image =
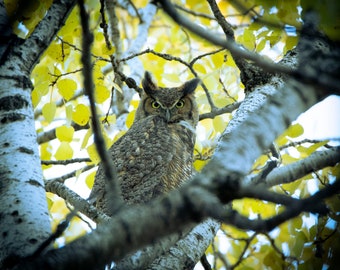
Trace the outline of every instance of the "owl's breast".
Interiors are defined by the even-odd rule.
[[[132,204],[146,202],[179,186],[191,176],[193,155],[194,139],[193,133],[182,125],[178,124],[168,124],[162,117],[148,117],[135,123],[109,150],[117,170],[119,181],[124,199],[128,204]],[[102,169],[100,164],[97,174],[103,174]]]

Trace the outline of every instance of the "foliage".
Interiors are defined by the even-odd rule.
[[[99,159],[94,146],[92,130],[89,125],[90,113],[88,101],[81,90],[81,28],[78,9],[74,9],[65,24],[44,54],[32,73],[31,78],[34,84],[32,99],[35,109],[37,133],[41,135],[51,129],[55,129],[55,139],[40,144],[41,159],[59,161],[77,158],[91,158],[90,164],[97,164]],[[206,252],[215,269],[233,268],[238,269],[292,269],[313,269],[333,264],[340,250],[339,217],[340,206],[338,196],[327,201],[333,213],[326,217],[304,214],[285,223],[268,234],[242,231],[224,224],[215,241]],[[239,78],[239,71],[229,52],[220,49],[199,38],[194,37],[184,29],[173,23],[160,9],[150,29],[144,53],[137,56],[145,69],[150,71],[161,85],[176,85],[195,76],[199,76],[209,92],[201,87],[195,92],[201,115],[244,99],[243,86]],[[339,5],[335,0],[323,5],[320,1],[273,1],[254,0],[246,1],[219,1],[219,7],[228,21],[234,25],[236,40],[248,49],[275,60],[281,59],[285,53],[296,45],[301,24],[301,11],[311,7],[322,7],[320,13],[323,30],[333,39],[337,39],[339,20],[338,15]],[[96,97],[99,116],[102,121],[102,130],[108,147],[120,137],[132,123],[138,100],[137,94],[128,102],[129,114],[114,114],[111,109],[112,97],[123,91],[112,71],[107,73],[102,71],[111,67],[110,55],[115,52],[115,48],[108,49],[101,26],[100,1],[88,0],[86,4],[91,17],[91,28],[94,34],[93,60]],[[231,119],[232,114],[224,114],[199,121],[194,167],[199,172],[211,157],[219,137]],[[327,141],[317,142],[303,142],[304,130],[300,124],[294,124],[275,141],[280,149],[283,166],[304,159],[327,145]],[[16,32],[23,38],[29,35],[43,16],[51,1],[18,1],[5,1]],[[299,198],[304,198],[331,182],[339,175],[339,164],[335,167],[316,171],[292,183],[273,187],[275,191]],[[45,179],[60,177],[70,171],[75,171],[74,177],[67,179],[66,184],[86,197],[94,182],[94,170],[82,172],[85,163],[71,165],[43,165]],[[178,1],[191,20],[218,34],[221,30],[212,16],[207,1]],[[282,207],[254,199],[244,199],[233,202],[233,208],[250,217],[260,216],[266,218],[280,213]],[[127,49],[131,40],[138,34],[139,19],[131,16],[125,9],[119,8],[118,14],[123,50]],[[92,229],[86,217],[74,218],[57,244],[62,245]],[[53,194],[47,193],[53,229],[62,221],[70,210],[64,200]],[[266,153],[254,163],[253,173],[259,172],[272,157]],[[136,7],[142,9],[148,2],[144,0],[133,1]],[[121,126],[116,121],[125,117],[127,125]]]

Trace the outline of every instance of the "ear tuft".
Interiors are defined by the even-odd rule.
[[[195,78],[191,80],[186,82],[182,87],[184,93],[187,94],[191,94],[197,87],[200,82],[200,79],[196,78]]]
[[[158,87],[157,86],[155,82],[153,81],[152,76],[150,72],[146,71],[144,75],[144,77],[142,81],[142,85],[145,92],[149,94],[157,90]]]

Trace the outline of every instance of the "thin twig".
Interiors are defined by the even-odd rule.
[[[107,50],[111,50],[112,46],[108,35],[108,26],[106,22],[105,15],[105,0],[100,0],[100,7],[101,21],[100,26],[103,30],[104,40],[105,38],[106,47],[109,49]]]
[[[68,227],[71,220],[76,214],[76,211],[70,211],[72,212],[68,213],[65,219],[57,225],[55,232],[50,235],[37,249],[31,256],[33,258],[38,256],[47,248],[59,237],[60,237],[67,228]]]
[[[287,74],[292,74],[293,70],[289,67],[277,64],[262,57],[255,53],[249,51],[241,47],[231,39],[224,39],[220,38],[218,34],[213,34],[207,31],[199,25],[194,24],[189,20],[178,13],[170,1],[166,0],[158,1],[161,5],[166,13],[177,23],[182,26],[188,29],[195,34],[214,44],[222,47],[227,49],[237,57],[244,58],[252,61],[256,63],[260,67],[264,68],[266,70],[274,73],[275,72]]]
[[[91,164],[93,165],[88,165],[82,168],[78,169],[66,174],[59,177],[48,179],[44,180],[47,182],[56,181],[62,183],[64,183],[66,180],[76,176],[77,175],[79,171],[84,172],[89,170],[95,167],[95,165]]]
[[[44,165],[66,165],[76,163],[87,162],[91,162],[91,159],[87,158],[74,158],[76,159],[62,160],[41,160],[41,164]]]
[[[241,102],[235,102],[233,103],[228,105],[222,108],[216,109],[215,111],[207,113],[202,114],[199,116],[199,120],[202,120],[208,118],[214,118],[218,115],[224,114],[226,113],[230,113],[232,112],[240,106]]]

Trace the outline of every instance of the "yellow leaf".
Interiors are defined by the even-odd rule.
[[[210,74],[204,77],[203,80],[204,84],[205,84],[209,91],[214,91],[217,87],[218,84],[219,86],[218,78],[218,74],[211,74],[210,72]]]
[[[85,180],[85,182],[88,188],[91,189],[92,189],[94,183],[96,171],[93,171],[95,172],[90,172],[92,173],[88,174]]]
[[[68,212],[69,210],[67,208],[64,200],[59,198],[55,198],[54,193],[53,196],[53,204],[50,210],[51,210],[51,212],[63,214]],[[53,229],[54,231],[54,228]]]
[[[110,50],[107,48],[106,44],[102,44],[101,49],[102,54],[107,55],[111,55],[115,53],[115,47],[112,46]]]
[[[229,99],[224,96],[226,95],[216,94],[214,96],[215,104],[216,106],[221,108],[222,107],[226,106],[229,102],[230,104],[230,100],[227,100]]]
[[[199,63],[195,63],[194,68],[196,69],[194,70],[203,74],[206,74],[206,70],[205,66]]]
[[[55,155],[54,155],[57,160],[64,160],[71,159],[73,156],[73,150],[68,142],[61,142],[61,143],[56,152]]]
[[[81,145],[81,149],[84,149],[86,146],[90,137],[92,134],[92,129],[88,129],[83,139],[83,141]]]
[[[265,47],[267,43],[267,40],[263,38],[256,46],[256,52],[261,52]]]
[[[40,96],[44,96],[44,95],[48,94],[49,90],[49,80],[47,79],[46,81],[38,83],[34,85],[34,90],[36,90]]]
[[[247,29],[244,31],[243,38],[243,45],[250,50],[254,49],[255,43],[255,39],[254,32],[251,30]]]
[[[195,170],[199,172],[203,169],[203,168],[208,162],[208,160],[203,160],[205,161],[201,160],[196,160],[193,165],[194,165]]]
[[[56,135],[57,137],[60,141],[71,142],[73,138],[74,132],[74,128],[71,126],[61,126],[56,128]]]
[[[225,122],[221,116],[216,116],[213,120],[213,125],[216,132],[220,132],[221,133],[225,130],[226,126],[227,123]]]
[[[200,124],[204,127],[207,132],[211,130],[212,128],[213,130],[213,124],[212,119],[202,119],[204,120],[200,121]]]
[[[34,108],[35,108],[40,101],[41,97],[42,96],[40,96],[38,91],[34,89],[31,94],[32,103]]]
[[[71,104],[69,104],[65,106],[65,110],[66,114],[67,124],[70,124],[72,120],[73,109],[73,105]]]
[[[268,156],[266,155],[261,155],[255,162],[253,166],[253,169],[259,170],[262,166],[263,167],[268,160]]]
[[[55,60],[60,61],[63,59],[62,50],[62,48],[61,44],[56,44],[54,41],[48,48],[45,53],[55,61]]]
[[[56,106],[55,103],[47,103],[43,106],[42,111],[42,113],[47,122],[52,122],[52,121],[54,118],[56,110]]]
[[[46,195],[46,200],[48,205],[48,209],[50,210],[53,204],[53,200],[52,200],[47,196]]]
[[[211,55],[211,59],[215,67],[216,68],[217,68],[221,67],[224,62],[226,53],[222,51],[223,52],[221,52]]]
[[[287,131],[286,130],[286,135],[292,138],[295,138],[301,136],[304,132],[304,131],[303,127],[299,124],[297,124],[299,123],[295,124],[289,127]]]
[[[178,83],[179,82],[179,78],[178,74],[172,73],[164,73],[162,77],[162,79],[164,79],[170,82]]]
[[[63,80],[59,80],[57,83],[58,90],[62,97],[67,101],[72,98],[77,88],[77,85],[75,81],[70,79],[61,79]]]
[[[111,114],[113,115],[103,116],[100,118],[100,121],[103,123],[108,123],[110,125],[116,123],[116,116],[115,114]]]
[[[96,102],[101,103],[102,103],[107,100],[110,96],[110,91],[105,87],[101,85],[97,86],[95,90],[95,94]]]
[[[50,160],[52,155],[51,150],[50,152],[51,148],[51,147],[49,143],[45,143],[45,144],[40,145],[40,156],[41,160]],[[53,165],[43,165],[43,169],[48,168],[49,168]]]
[[[119,85],[113,82],[111,82],[111,83],[115,89],[116,90],[121,93],[123,94],[123,92]]]
[[[100,162],[100,158],[97,152],[95,144],[94,143],[92,144],[91,145],[87,147],[87,151],[90,159],[91,159],[91,161],[95,163],[99,163]]]
[[[83,104],[78,104],[75,108],[75,109],[72,115],[72,118],[74,122],[82,126],[86,125],[87,124],[89,120],[90,114],[89,108]]]
[[[291,156],[287,154],[283,154],[282,157],[282,164],[289,164],[297,161],[298,159]]]
[[[283,134],[279,136],[275,141],[275,142],[278,146],[282,146],[286,144],[288,141],[287,137]]]
[[[132,125],[135,117],[135,113],[136,111],[134,110],[132,111],[128,114],[128,115],[126,119],[126,124],[127,128],[130,128]]]

